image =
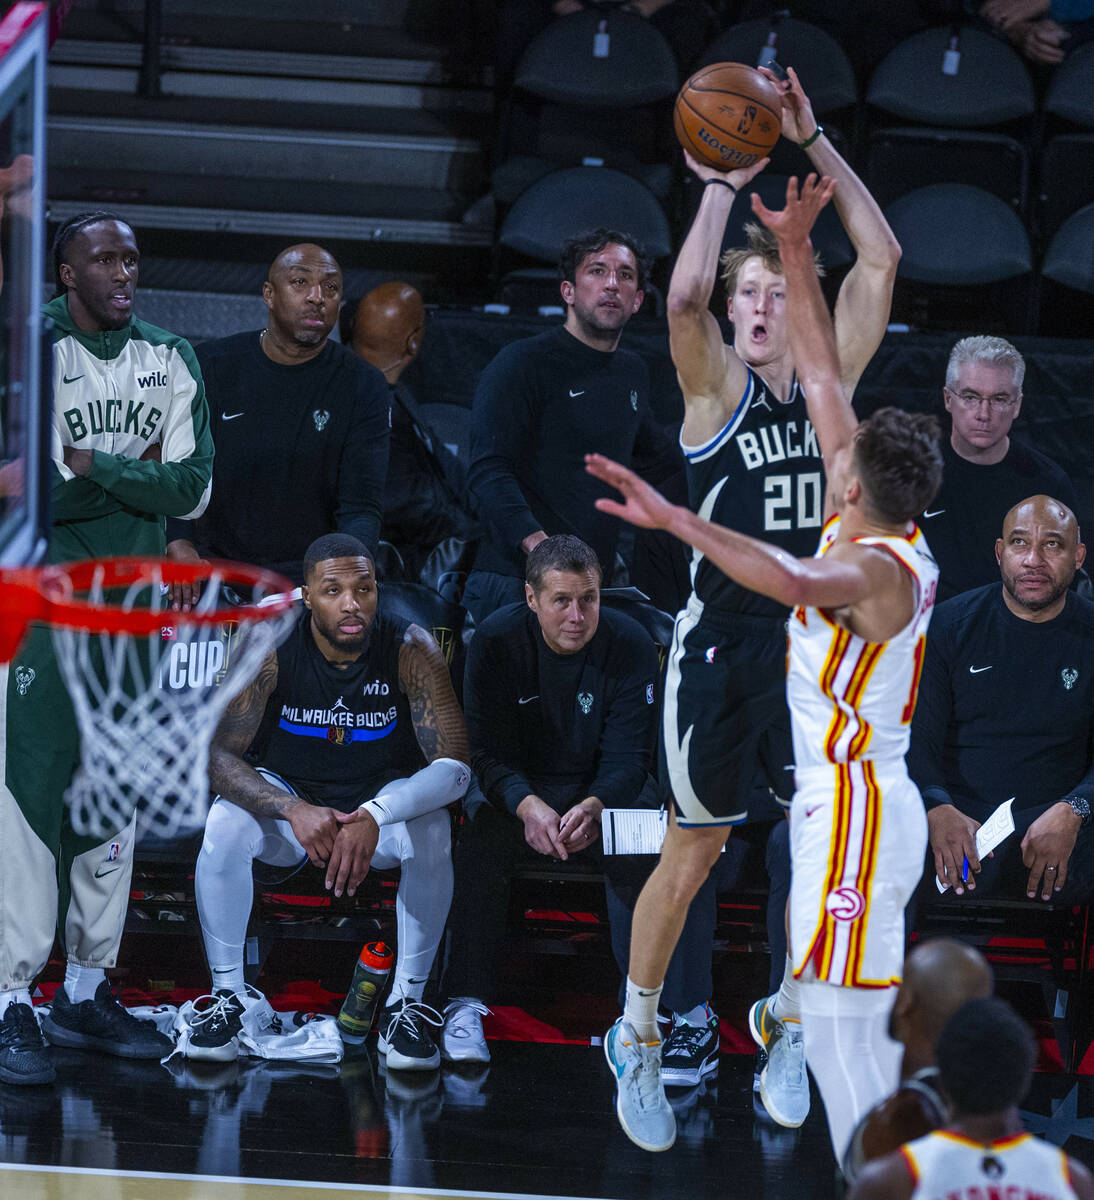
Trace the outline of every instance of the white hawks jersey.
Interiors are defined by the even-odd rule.
[[[812,607],[798,607],[790,618],[787,688],[797,772],[837,763],[902,760],[908,748],[909,734],[923,661],[926,634],[937,589],[938,569],[919,529],[913,525],[908,537],[862,537],[855,541],[884,548],[910,572],[916,584],[916,609],[912,621],[894,637],[882,643],[870,643],[839,625],[828,611]],[[836,539],[840,519],[834,516],[823,530],[816,558],[824,555]]]
[[[1067,1200],[1077,1195],[1071,1181],[1067,1156],[1058,1148],[1024,1133],[985,1145],[950,1131],[936,1131],[906,1145],[900,1151],[914,1182],[913,1200],[984,1200],[995,1196],[1018,1200]]]

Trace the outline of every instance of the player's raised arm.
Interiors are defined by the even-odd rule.
[[[783,107],[783,136],[804,146],[813,170],[836,181],[835,206],[856,253],[856,260],[842,283],[835,308],[834,322],[842,379],[849,397],[883,337],[889,317],[893,287],[901,252],[900,246],[873,197],[818,124],[793,68],[787,68],[787,80],[779,81],[766,68],[760,70],[778,87]]]
[[[686,421],[709,417],[718,424],[727,397],[739,398],[746,378],[746,369],[733,350],[724,343],[719,325],[710,308],[725,228],[737,190],[748,182],[768,163],[766,158],[748,168],[725,173],[702,164],[685,152],[686,163],[705,185],[699,207],[673,268],[667,300],[671,354],[685,399]]]
[[[777,239],[787,283],[787,311],[789,340],[797,374],[805,394],[809,416],[816,431],[827,474],[831,477],[836,453],[851,443],[858,425],[842,380],[834,331],[816,272],[810,233],[817,216],[837,188],[834,180],[809,175],[799,190],[796,178],[788,180],[786,208],[773,213],[754,194],[752,208]]]
[[[408,628],[399,656],[400,684],[408,698],[416,737],[423,754],[429,763],[439,758],[449,758],[468,764],[469,752],[466,725],[453,689],[447,665],[441,651],[434,638],[420,626],[412,625]]]

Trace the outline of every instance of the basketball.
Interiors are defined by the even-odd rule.
[[[770,152],[781,133],[781,104],[777,87],[754,68],[740,63],[719,63],[702,68],[685,82],[676,99],[674,113],[674,126],[677,139],[694,158],[705,165],[727,171],[750,166]]]

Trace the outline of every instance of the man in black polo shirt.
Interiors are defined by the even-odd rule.
[[[1011,436],[1011,428],[1022,407],[1026,363],[1014,345],[999,337],[977,336],[962,339],[953,346],[947,366],[943,401],[952,421],[950,438],[942,444],[944,460],[942,488],[919,522],[940,570],[939,602],[966,590],[997,581],[993,550],[1003,516],[1020,501],[1035,494],[1050,495],[1074,510],[1077,502],[1072,482],[1060,466],[1035,448]]]
[[[501,608],[479,627],[469,648],[463,695],[475,778],[464,804],[466,817],[455,855],[455,885],[444,987],[449,998],[441,1053],[451,1061],[489,1061],[481,1020],[493,992],[495,958],[504,930],[510,874],[522,863],[579,858],[607,874],[607,896],[614,951],[624,968],[632,908],[650,865],[648,860],[599,853],[601,809],[659,805],[659,795],[647,769],[655,719],[658,655],[649,635],[633,619],[600,605],[600,564],[593,549],[570,535],[556,535],[540,542],[527,559],[526,603]],[[679,1012],[702,1009],[695,1017],[699,1051],[676,1064],[691,1069],[695,1083],[717,1065],[717,1021],[708,1006],[712,930],[700,928],[702,914],[670,970],[664,1003]]]
[[[473,401],[469,485],[486,528],[462,601],[478,625],[499,606],[524,601],[525,558],[545,536],[564,533],[578,536],[595,550],[605,578],[613,569],[620,523],[595,509],[594,502],[609,490],[585,472],[583,454],[596,450],[626,464],[642,462],[644,476],[661,485],[682,467],[682,458],[654,421],[648,406],[650,384],[647,366],[637,354],[617,348],[623,328],[641,306],[650,264],[637,244],[627,233],[601,229],[575,237],[563,247],[559,268],[566,317],[562,326],[504,347],[483,372]]]
[[[202,344],[196,351],[206,384],[215,450],[212,497],[203,517],[193,522],[168,522],[168,537],[175,557],[219,557],[269,567],[302,584],[302,562],[307,547],[317,536],[336,531],[356,537],[375,555],[378,546],[388,453],[390,400],[385,379],[378,370],[329,338],[338,316],[343,287],[340,266],[327,251],[311,243],[288,247],[273,261],[262,294],[268,308],[267,327]]]
[[[1037,494],[1008,511],[995,549],[1003,581],[961,594],[936,608],[929,632],[907,764],[928,808],[930,843],[924,889],[937,898],[933,875],[949,887],[944,895],[960,897],[972,892],[1082,903],[1094,896],[1094,834],[1089,817],[1094,794],[1094,605],[1068,588],[1085,555],[1074,513],[1054,499]],[[1015,831],[989,858],[980,859],[975,849],[976,830],[998,806],[1012,796]]]

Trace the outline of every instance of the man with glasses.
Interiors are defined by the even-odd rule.
[[[943,443],[944,467],[942,488],[919,522],[940,568],[939,600],[998,580],[998,567],[993,551],[1003,517],[1020,500],[1039,493],[1052,496],[1076,511],[1076,495],[1071,480],[1058,464],[1028,444],[1012,437],[1009,430],[1021,410],[1025,361],[1014,346],[1000,337],[976,336],[960,339],[949,354],[943,404],[953,420],[949,443]]]

